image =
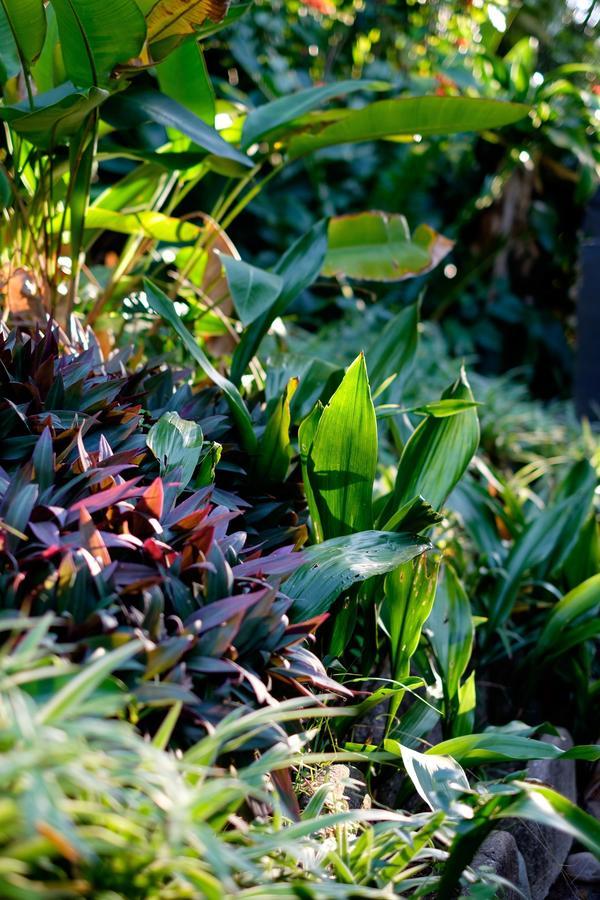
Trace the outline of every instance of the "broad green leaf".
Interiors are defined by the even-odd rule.
[[[4,85],[8,81],[16,77],[19,73],[22,65],[20,60],[19,53],[9,21],[6,16],[5,10],[0,3],[0,85]]]
[[[403,309],[389,321],[365,353],[371,386],[374,392],[378,390],[380,386],[393,377],[402,386],[412,370],[418,345],[419,304],[415,303]]]
[[[179,491],[183,490],[189,483],[192,478],[199,461],[203,443],[203,431],[197,423],[182,419],[177,412],[166,412],[160,418],[149,430],[146,440],[146,444],[160,463],[161,477],[168,477],[177,472],[179,483]]]
[[[307,474],[316,503],[323,535],[327,539],[366,530],[372,527],[372,505],[373,485],[376,471],[378,447],[376,418],[372,401],[364,356],[360,354],[348,369],[342,382],[322,412],[307,460]]]
[[[441,418],[429,416],[417,427],[406,444],[399,463],[394,492],[386,510],[388,516],[413,497],[421,496],[435,509],[439,509],[464,473],[476,450],[479,442],[479,425],[476,411],[470,408],[459,415]],[[443,392],[442,399],[474,401],[463,369],[456,382]]]
[[[424,554],[418,559],[404,563],[386,576],[384,584],[384,598],[381,609],[381,615],[389,634],[392,679],[403,682],[410,673],[410,661],[417,649],[424,624],[430,614],[436,591],[439,563],[430,559]],[[389,721],[393,720],[402,701],[402,695],[398,695],[390,702]]]
[[[502,813],[503,817],[515,817],[524,818],[559,830],[569,834],[600,859],[600,823],[592,816],[583,811],[569,800],[549,787],[523,782],[514,782],[515,786],[524,792],[509,806]]]
[[[91,111],[100,106],[109,95],[105,90],[94,88],[84,91],[78,90],[70,82],[50,91],[34,96],[32,110],[27,101],[11,106],[0,106],[0,120],[7,122],[11,129],[24,137],[33,144],[43,149],[48,149],[63,141],[78,130]]]
[[[465,735],[447,740],[435,745],[426,751],[426,756],[430,754],[448,756],[470,765],[504,761],[546,759],[577,759],[591,761],[600,760],[600,745],[585,745],[573,747],[567,750],[562,750],[552,744],[519,735],[502,732],[496,732],[492,729],[481,733]]]
[[[414,407],[407,411],[426,416],[432,416],[436,418],[443,418],[456,415],[473,408],[482,405],[475,401],[467,399],[443,399],[445,400],[436,401],[420,406]]]
[[[81,706],[109,675],[141,651],[142,647],[139,641],[135,640],[99,657],[87,665],[76,675],[70,678],[63,688],[53,695],[51,699],[39,709],[36,717],[39,725],[48,725],[76,715]]]
[[[289,432],[291,422],[290,403],[298,384],[297,379],[291,379],[282,396],[276,404],[258,443],[255,471],[258,477],[263,481],[280,484],[285,480],[292,455]]]
[[[383,745],[386,750],[400,754],[407,772],[418,794],[430,807],[434,812],[441,810],[451,816],[460,816],[462,811],[468,808],[458,800],[461,794],[470,791],[469,782],[463,769],[454,759],[441,755],[424,754],[387,739]]]
[[[566,496],[540,512],[515,542],[504,565],[504,571],[489,601],[489,614],[487,627],[490,634],[503,625],[510,616],[524,573],[540,565],[544,565],[547,574],[567,557],[588,515],[596,487],[596,475],[589,463],[583,461],[574,466],[568,480],[571,492],[565,490]]]
[[[424,628],[424,633],[434,653],[442,683],[447,707],[447,714],[451,714],[453,706],[457,705],[459,686],[470,659],[474,640],[474,630],[471,607],[467,595],[452,566],[446,564],[442,569],[432,610]]]
[[[55,11],[49,4],[45,9],[46,25],[46,33],[41,52],[32,67],[32,72],[38,92],[44,93],[63,83],[67,78],[61,51]]]
[[[443,516],[437,512],[421,497],[416,497],[402,505],[387,522],[384,529],[385,531],[408,530],[418,533],[433,525],[437,524],[442,520]]]
[[[411,237],[406,220],[403,215],[374,211],[337,217],[330,220],[328,232],[328,250],[323,269],[323,275],[378,281],[400,281],[431,271],[452,248],[453,242],[442,236],[426,225],[419,226]]]
[[[299,451],[304,487],[309,511],[313,528],[315,541],[321,543],[324,538],[317,502],[308,475],[308,462],[317,429],[323,410],[323,406],[318,400],[311,413],[300,423],[298,434]]]
[[[471,822],[464,821],[455,836],[436,891],[439,900],[449,900],[457,896],[461,875],[474,857],[476,850],[498,821],[507,818],[523,818],[562,831],[581,843],[597,856],[600,856],[600,823],[559,793],[545,786],[524,782],[514,781],[504,794],[495,794],[478,814],[471,814]]]
[[[242,146],[245,150],[251,145],[260,140],[282,126],[290,123],[306,113],[318,108],[324,103],[332,98],[363,90],[371,90],[381,88],[381,84],[365,81],[353,80],[335,82],[334,84],[308,88],[264,104],[248,113],[243,127],[242,138]]]
[[[592,634],[600,632],[600,620],[598,616],[600,609],[600,574],[597,574],[576,587],[563,597],[547,616],[544,627],[531,652],[529,660],[537,666],[545,665],[574,646],[591,627]]]
[[[223,392],[229,404],[233,418],[239,430],[243,446],[247,452],[252,453],[256,450],[256,438],[250,415],[237,388],[214,368],[183,323],[177,313],[173,302],[158,288],[149,279],[144,279],[144,288],[149,305],[159,315],[172,327],[188,351],[206,374]]]
[[[269,309],[257,318],[245,331],[234,353],[231,370],[231,380],[238,385],[248,365],[257,352],[261,342],[276,318],[283,315],[294,299],[313,283],[321,270],[327,247],[326,222],[322,221],[315,225],[292,245],[279,261],[272,271],[283,280],[283,287],[279,296]]]
[[[223,255],[221,259],[226,275],[229,288],[237,313],[243,325],[247,326],[270,308],[280,295],[283,288],[283,280],[279,275],[260,268],[256,267],[230,256]]]
[[[98,206],[93,206],[88,209],[86,220],[86,229],[105,230],[131,235],[143,235],[154,240],[167,242],[172,244],[183,243],[193,243],[201,237],[202,229],[195,224],[149,210],[143,210],[133,213],[124,213]]]
[[[376,531],[368,531],[327,540],[302,551],[303,563],[284,584],[283,592],[295,600],[292,610],[293,621],[301,621],[326,612],[340,595],[347,591],[354,584],[376,575],[384,574],[430,549],[431,545],[426,539],[408,534]]]
[[[113,97],[103,113],[107,121],[122,125],[127,122],[131,125],[155,122],[169,129],[174,129],[187,137],[202,149],[215,156],[233,161],[247,167],[252,167],[252,161],[220,136],[220,134],[187,108],[171,98],[157,91],[147,90],[136,90],[119,94]]]
[[[68,76],[79,87],[101,86],[108,83],[116,66],[138,56],[143,46],[146,34],[145,19],[134,0],[112,0],[108,10],[105,0],[52,0],[57,20],[63,56]]]
[[[523,104],[477,98],[455,97],[421,96],[377,101],[361,109],[348,111],[342,119],[319,129],[298,135],[291,139],[288,149],[289,157],[294,159],[325,147],[392,137],[418,134],[424,137],[497,128],[515,122],[527,115],[529,107]]]
[[[0,0],[0,69],[4,69],[5,77],[14,77],[18,72],[20,66],[27,71],[39,56],[43,48],[46,31],[46,18],[42,0]]]
[[[215,124],[215,95],[202,50],[194,41],[183,44],[167,56],[156,68],[157,76],[161,92],[183,106],[211,127]]]

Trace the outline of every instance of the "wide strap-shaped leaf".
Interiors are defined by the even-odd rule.
[[[382,616],[389,629],[393,678],[404,679],[410,672],[410,661],[418,646],[423,626],[430,614],[436,591],[438,571],[438,563],[424,555],[417,560],[404,563],[386,576],[384,587],[384,601],[382,607]]]
[[[292,454],[289,431],[291,422],[290,403],[298,385],[298,379],[291,379],[282,395],[277,402],[270,416],[265,429],[259,440],[255,468],[256,475],[263,481],[279,484],[284,481],[288,470]]]
[[[452,738],[427,749],[426,754],[450,756],[457,760],[470,765],[504,761],[547,759],[575,759],[593,761],[600,759],[600,745],[582,745],[569,748],[565,750],[549,742],[534,739],[524,736],[490,729],[489,731]]]
[[[159,315],[172,327],[190,354],[200,366],[205,373],[223,392],[229,404],[233,418],[239,430],[243,446],[247,452],[254,453],[257,441],[249,412],[237,388],[214,368],[207,357],[198,345],[179,317],[171,300],[157,287],[149,279],[144,279],[144,288],[149,305]]]
[[[150,428],[146,440],[147,445],[159,462],[161,476],[166,477],[172,476],[176,472],[179,480],[178,491],[183,490],[191,480],[200,458],[203,442],[203,435],[201,427],[195,422],[182,419],[176,411],[165,412],[155,424]]]
[[[187,42],[178,47],[165,58],[156,68],[157,76],[161,92],[189,110],[212,128],[215,120],[215,95],[202,50],[195,42]]]
[[[323,405],[318,400],[311,412],[300,424],[298,432],[298,443],[304,487],[309,512],[312,523],[314,539],[318,542],[322,542],[324,538],[316,498],[308,474],[308,463],[318,425],[323,411]]]
[[[447,705],[456,704],[460,682],[470,660],[474,637],[473,617],[468,597],[452,566],[444,565],[438,584],[433,607],[424,627],[424,633],[434,653],[441,678]]]
[[[600,573],[586,580],[565,595],[548,614],[542,631],[531,652],[530,659],[536,665],[546,665],[556,657],[565,653],[576,644],[587,638],[600,634]]]
[[[20,66],[26,71],[42,52],[46,30],[46,17],[42,0],[0,0],[0,71],[0,77],[5,78],[15,77]]]
[[[316,224],[304,235],[295,242],[281,258],[273,270],[276,275],[282,278],[283,284],[281,292],[275,302],[246,329],[234,353],[231,370],[231,379],[238,385],[249,363],[258,350],[261,342],[275,319],[284,314],[292,301],[315,280],[321,270],[327,247],[326,221],[321,221]]]
[[[80,87],[99,86],[108,82],[115,67],[139,55],[146,36],[146,26],[144,17],[134,0],[112,0],[108,9],[105,0],[52,0],[58,24],[62,53],[69,78]]]
[[[183,39],[194,35],[203,24],[209,19],[214,23],[218,23],[223,20],[228,10],[229,0],[157,0],[147,16],[148,42],[152,47],[152,52],[155,59],[163,58],[169,50],[173,49]]]
[[[385,574],[431,548],[431,544],[425,538],[403,533],[395,533],[376,531],[367,531],[332,539],[310,547],[302,551],[303,563],[283,585],[283,592],[295,600],[290,614],[294,621],[302,621],[328,611],[338,597],[351,588],[353,584],[374,576]]]
[[[426,225],[419,226],[411,236],[405,216],[377,211],[371,211],[337,217],[330,220],[328,234],[328,250],[322,274],[330,276],[345,276],[356,279],[391,282],[404,280],[430,271],[442,260],[453,247],[453,242]]]
[[[34,95],[32,109],[27,101],[11,106],[0,107],[0,119],[8,123],[13,130],[24,137],[33,144],[43,149],[49,149],[62,142],[78,130],[88,115],[105,101],[109,95],[107,91],[95,87],[85,91],[76,89],[70,82],[43,94]]]
[[[517,121],[527,115],[529,107],[523,104],[478,98],[423,96],[377,101],[358,110],[347,111],[343,118],[316,130],[307,131],[292,138],[288,148],[289,156],[294,159],[325,147],[419,133],[423,137],[497,128]]]
[[[396,384],[405,382],[412,369],[418,346],[419,303],[414,303],[398,312],[385,326],[365,353],[371,386],[374,392],[392,378]]]
[[[327,539],[372,528],[372,496],[377,464],[378,445],[376,417],[372,400],[364,356],[360,354],[348,369],[342,382],[321,414],[312,445],[308,453],[307,474],[317,507],[323,536]]]
[[[227,279],[229,288],[237,313],[243,325],[247,326],[270,308],[277,299],[283,288],[283,280],[279,275],[254,266],[230,256],[223,255],[221,258]]]
[[[180,103],[158,91],[146,90],[136,90],[119,94],[111,98],[110,103],[103,112],[103,116],[110,122],[119,126],[155,122],[169,129],[174,129],[187,137],[204,150],[220,158],[232,160],[246,167],[252,167],[251,160],[222,138],[217,131],[209,126],[200,118]]]
[[[299,117],[319,107],[330,99],[362,90],[371,90],[382,86],[377,83],[358,80],[338,81],[332,84],[308,88],[264,104],[248,113],[243,127],[242,138],[242,146],[245,150],[252,144],[263,138],[282,126],[292,122]]]
[[[401,457],[392,498],[386,509],[386,514],[390,516],[406,502],[417,496],[421,496],[435,509],[439,509],[451,491],[461,478],[478,447],[479,439],[479,424],[475,408],[470,407],[460,413],[446,417],[428,416],[416,429],[408,440]],[[464,370],[462,370],[458,380],[443,393],[442,399],[474,401]]]
[[[584,459],[573,466],[567,480],[569,490],[563,493],[558,502],[549,505],[536,516],[514,543],[503,567],[503,577],[498,580],[497,586],[489,600],[489,614],[486,629],[490,636],[500,627],[504,625],[510,616],[524,572],[544,564],[546,575],[558,567],[568,555],[588,515],[597,484],[597,478],[593,467]]]

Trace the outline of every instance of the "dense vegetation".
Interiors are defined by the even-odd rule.
[[[578,229],[598,178],[598,76],[593,39],[597,8],[555,4],[345,2],[227,3],[214,0],[73,0],[0,0],[0,120],[0,273],[4,310],[0,337],[0,896],[10,898],[358,897],[496,895],[506,887],[494,872],[471,864],[488,833],[516,818],[551,826],[600,857],[600,822],[573,801],[527,775],[529,760],[577,760],[581,798],[600,757],[597,728],[600,711],[600,536],[598,528],[600,445],[593,426],[579,424],[561,393],[568,392]],[[575,745],[565,749],[558,727],[570,730]]]

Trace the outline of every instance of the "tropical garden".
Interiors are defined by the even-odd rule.
[[[600,436],[593,416],[578,419],[573,401],[581,249],[600,177],[600,6],[593,0],[144,0],[0,0],[0,793],[0,899],[179,900],[183,898],[599,897],[600,893]]]

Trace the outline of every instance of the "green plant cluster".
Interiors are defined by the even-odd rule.
[[[273,263],[239,250],[263,239],[261,229],[245,243],[232,238],[278,182],[307,169],[319,187],[325,156],[384,143],[385,153],[467,131],[498,142],[513,129],[536,130],[541,100],[524,91],[501,100],[476,83],[469,92],[408,90],[386,71],[362,72],[370,49],[356,42],[350,75],[259,102],[260,72],[253,92],[214,89],[201,48],[223,29],[238,55],[249,3],[228,8],[218,0],[119,0],[110,16],[103,0],[0,0],[0,118],[4,124],[0,266],[6,322],[0,330],[0,895],[12,898],[348,897],[453,896],[468,887],[492,898],[501,886],[492,874],[470,867],[489,832],[516,818],[556,827],[600,857],[600,823],[572,801],[527,777],[528,760],[576,760],[584,779],[600,757],[595,730],[600,703],[597,650],[600,603],[597,437],[533,410],[512,381],[472,377],[449,357],[438,327],[423,321],[418,285],[447,259],[454,242],[428,223],[411,229],[400,210],[333,209],[315,221],[299,203],[297,226],[271,244]],[[396,290],[406,282],[405,302],[364,303],[364,284]],[[577,743],[566,751],[554,740],[557,725],[571,728]],[[518,58],[509,77],[527,81],[527,60]],[[314,334],[318,306],[333,313]]]

